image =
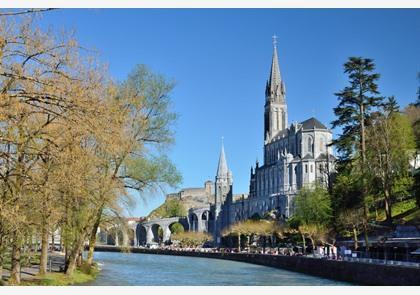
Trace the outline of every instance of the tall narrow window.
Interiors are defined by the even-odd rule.
[[[307,144],[307,149],[308,153],[312,153],[312,138],[310,137],[309,136],[307,142],[308,146]]]
[[[308,164],[305,164],[305,173],[308,173]]]

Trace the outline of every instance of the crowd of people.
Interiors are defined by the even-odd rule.
[[[279,255],[286,256],[301,256],[334,260],[343,260],[344,253],[343,249],[339,249],[334,246],[330,247],[324,246],[317,247],[314,251],[303,252],[302,247],[265,248],[259,247],[252,247],[240,249],[236,248],[220,247],[191,247],[168,245],[164,245],[156,247],[145,247],[148,248],[153,248],[163,250],[168,250],[180,252],[191,252],[214,253],[226,253],[249,254]]]

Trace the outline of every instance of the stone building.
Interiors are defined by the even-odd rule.
[[[314,117],[308,119],[302,122],[294,122],[289,127],[286,97],[286,88],[280,72],[276,42],[274,48],[269,76],[265,89],[264,120],[264,161],[261,167],[257,160],[255,167],[251,167],[250,177],[249,194],[233,195],[233,176],[228,167],[224,147],[222,143],[217,170],[214,183],[210,181],[205,182],[204,188],[192,188],[184,189],[177,193],[168,195],[168,198],[181,198],[188,211],[185,225],[187,230],[212,233],[216,244],[220,243],[222,231],[231,224],[256,216],[262,217],[267,213],[274,210],[285,219],[289,218],[293,213],[293,199],[301,188],[305,186],[312,186],[316,183],[327,185],[330,173],[334,170],[334,158],[332,154],[332,148],[328,145],[332,139],[332,132],[327,127]],[[151,221],[143,224],[148,228],[148,240],[152,239],[152,223],[157,221]],[[167,220],[163,226],[167,229],[173,220]]]
[[[269,76],[266,84],[265,93],[264,118],[264,162],[261,166],[256,162],[255,168],[251,167],[249,191],[249,196],[244,195],[240,198],[232,198],[232,174],[227,167],[223,146],[221,152],[216,179],[215,206],[216,225],[215,239],[224,228],[238,221],[257,215],[261,217],[266,213],[274,209],[285,219],[293,215],[293,199],[301,188],[305,186],[312,186],[316,183],[327,185],[330,173],[334,170],[334,158],[332,154],[332,148],[328,145],[332,139],[332,132],[316,118],[312,117],[302,122],[294,122],[289,127],[286,97],[286,87],[281,75],[278,58],[276,42],[274,42],[274,49]]]

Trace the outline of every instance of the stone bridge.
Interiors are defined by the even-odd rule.
[[[142,245],[157,243],[159,244],[168,242],[171,238],[171,233],[170,226],[175,223],[179,223],[183,226],[184,231],[207,232],[212,232],[214,220],[210,206],[205,207],[189,209],[188,216],[182,217],[160,218],[149,220],[142,218],[129,217],[126,220],[127,227],[115,226],[99,231],[102,236],[102,243],[107,244],[113,244],[117,246],[123,245],[136,247]]]
[[[130,229],[134,231],[134,241],[133,246],[136,247],[140,245],[145,245],[155,243],[165,243],[170,240],[171,236],[170,226],[175,223],[179,223],[183,226],[185,231],[188,231],[190,227],[187,217],[173,217],[171,218],[165,218],[149,220],[145,220],[141,222],[134,222],[128,221],[128,225]],[[160,237],[159,232],[160,227],[163,233],[162,237]]]

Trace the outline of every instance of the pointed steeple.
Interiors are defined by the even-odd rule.
[[[217,178],[226,178],[228,174],[228,168],[225,156],[223,140],[222,138],[222,143],[218,166],[217,171]]]
[[[266,95],[267,99],[275,100],[280,101],[284,101],[284,93],[285,91],[283,82],[281,76],[278,58],[277,47],[277,36],[273,35],[273,53],[271,66],[269,78],[266,85]]]
[[[276,36],[274,36],[273,39],[273,54],[271,67],[270,74],[270,78],[269,78],[271,89],[274,90],[276,86],[280,85],[281,81],[280,71],[279,66],[277,48],[277,43]]]

